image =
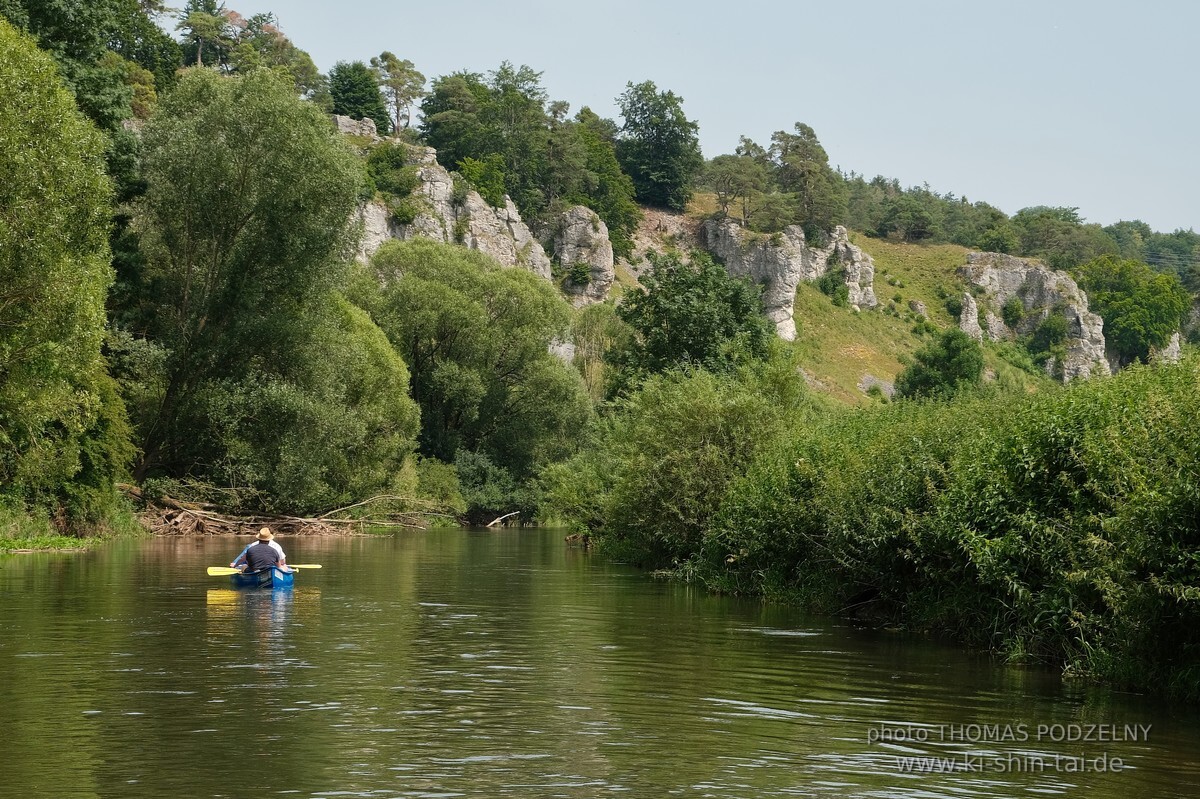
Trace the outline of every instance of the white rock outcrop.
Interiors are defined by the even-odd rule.
[[[1110,374],[1111,370],[1105,355],[1105,343],[1102,318],[1089,310],[1087,297],[1071,277],[1064,272],[1053,270],[1039,263],[1003,254],[973,252],[968,255],[968,263],[957,272],[968,284],[977,288],[990,306],[986,318],[988,336],[994,340],[1031,334],[1051,314],[1063,315],[1067,323],[1066,355],[1061,364],[1049,363],[1046,367],[1066,382],[1076,378]],[[978,307],[970,293],[964,296],[960,328],[975,338],[982,338]],[[993,311],[1002,308],[1014,298],[1020,301],[1024,312],[1012,331]]]
[[[371,118],[364,118],[360,120],[355,120],[349,117],[340,115],[333,115],[333,120],[339,132],[348,135],[362,136],[375,141],[380,140],[378,134],[376,123]]]
[[[850,293],[849,300],[854,307],[873,307],[877,304],[873,289],[874,266],[871,258],[849,242],[846,229],[838,226],[826,248],[810,248],[800,227],[791,225],[779,233],[767,235],[750,233],[732,219],[712,219],[703,225],[705,248],[723,262],[730,275],[747,277],[764,288],[762,297],[765,313],[774,324],[780,338],[790,341],[796,337],[794,310],[796,288],[799,282],[817,280],[831,268],[841,268]]]
[[[562,285],[563,291],[576,307],[601,302],[606,298],[615,278],[614,255],[607,227],[595,212],[583,206],[574,206],[563,212],[556,225],[552,246],[554,257],[567,273]],[[586,268],[587,280],[577,281],[571,275]]]
[[[368,258],[387,238],[408,239],[423,237],[449,243],[457,243],[489,255],[505,266],[523,268],[548,280],[552,277],[550,259],[521,217],[514,204],[506,196],[504,208],[491,207],[476,191],[467,189],[456,192],[453,177],[436,161],[436,151],[426,147],[410,147],[410,163],[416,165],[419,184],[412,194],[418,209],[409,223],[398,223],[390,219],[387,210],[375,203],[369,203],[359,212],[364,224],[364,234],[359,258]]]

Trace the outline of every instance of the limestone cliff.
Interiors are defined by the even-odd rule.
[[[562,213],[553,229],[552,246],[555,261],[562,266],[566,275],[562,284],[563,291],[576,307],[601,302],[607,297],[615,278],[614,255],[607,226],[594,211],[582,206],[574,206]]]
[[[1011,339],[1034,332],[1045,319],[1053,314],[1061,315],[1067,322],[1066,354],[1061,364],[1050,362],[1046,368],[1066,381],[1081,377],[1110,374],[1111,370],[1105,355],[1105,342],[1101,317],[1089,310],[1087,296],[1066,272],[1052,270],[1037,262],[997,253],[969,253],[967,264],[959,268],[958,275],[978,290],[987,307],[982,326],[974,296],[969,293],[964,296],[960,328],[979,340],[985,333],[992,340]],[[1022,311],[1014,329],[1010,329],[997,313],[1015,298],[1020,302]]]
[[[402,223],[389,219],[387,210],[375,203],[369,203],[359,212],[365,228],[359,257],[369,257],[387,238],[406,239],[423,237],[449,243],[456,243],[488,254],[506,266],[524,268],[546,279],[550,278],[550,259],[507,196],[503,208],[492,207],[475,191],[456,187],[452,175],[436,161],[436,151],[426,147],[411,147],[410,162],[416,166],[419,185],[413,192],[418,210],[410,222]]]
[[[703,225],[705,248],[723,262],[730,274],[749,278],[763,287],[763,302],[766,315],[775,324],[778,335],[785,340],[794,340],[796,332],[793,310],[798,282],[816,280],[832,268],[840,268],[850,293],[849,300],[854,307],[873,307],[877,304],[873,289],[874,266],[871,258],[849,242],[846,228],[838,226],[826,248],[809,247],[801,228],[791,225],[778,234],[766,235],[749,233],[732,219],[712,219]]]

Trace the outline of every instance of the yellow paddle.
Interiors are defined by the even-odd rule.
[[[211,566],[206,568],[209,576],[226,576],[240,573],[239,569],[228,567]],[[323,567],[319,564],[289,564],[289,569],[319,569]]]

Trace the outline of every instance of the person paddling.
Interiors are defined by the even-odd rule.
[[[255,541],[246,547],[230,565],[234,568],[240,568],[244,572],[257,572],[267,568],[277,567],[284,571],[290,571],[286,564],[286,556],[282,548],[274,539],[273,532],[267,527],[262,527],[258,533]]]

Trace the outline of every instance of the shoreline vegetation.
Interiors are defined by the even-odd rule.
[[[967,646],[988,649],[1009,661],[1055,664],[1066,674],[1193,700],[1200,699],[1200,555],[1200,359],[1191,355],[1178,365],[1136,366],[1113,376],[1022,396],[982,390],[949,400],[897,403],[864,410],[827,410],[774,398],[770,408],[751,407],[758,390],[699,372],[662,378],[622,410],[591,448],[548,475],[548,494],[562,516],[589,530],[600,552],[726,593],[780,599],[816,611],[947,636]]]

